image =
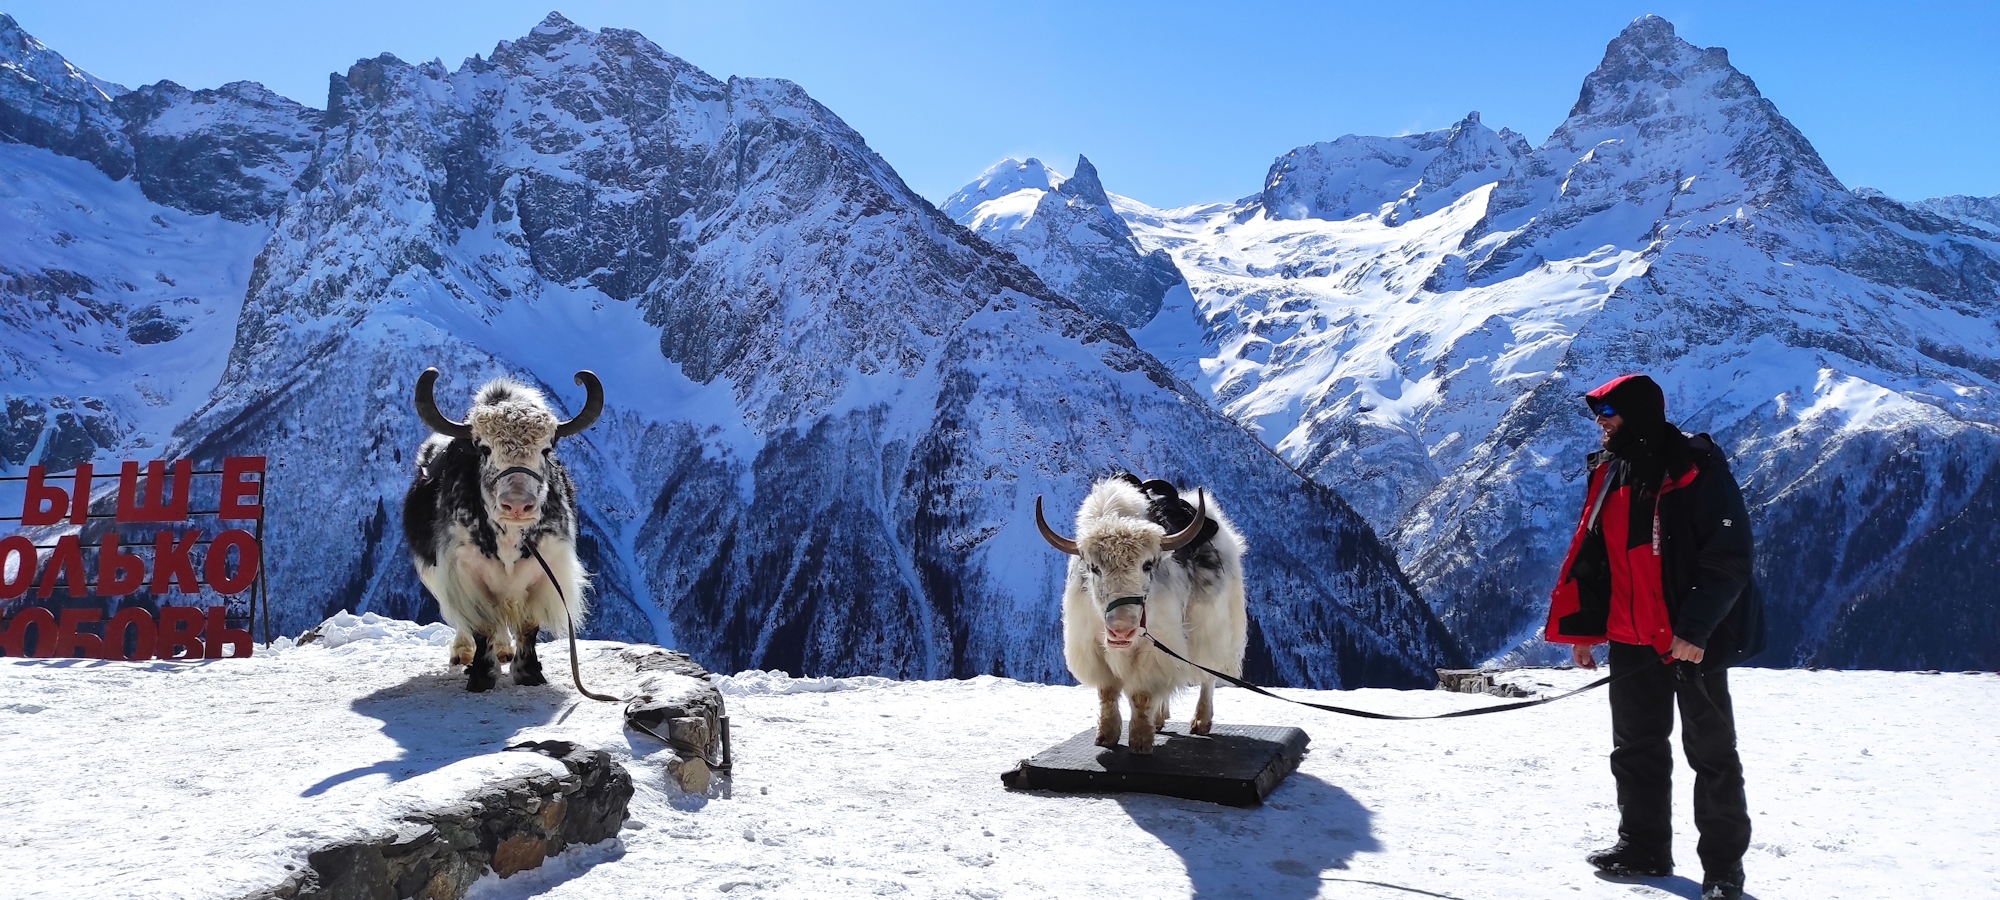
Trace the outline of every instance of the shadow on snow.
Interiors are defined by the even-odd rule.
[[[1371,813],[1344,790],[1309,774],[1295,772],[1269,797],[1262,808],[1242,809],[1143,794],[1115,795],[1132,820],[1180,856],[1192,884],[1192,897],[1214,899],[1252,896],[1280,900],[1317,897],[1324,872],[1346,870],[1354,853],[1378,851],[1381,846],[1372,834]],[[1414,889],[1367,881],[1388,888]]]
[[[352,700],[351,707],[357,714],[382,721],[382,732],[402,749],[398,756],[329,776],[301,793],[305,797],[317,796],[347,782],[379,773],[395,783],[442,768],[455,762],[500,751],[523,729],[554,723],[583,698],[558,683],[529,687],[512,684],[503,671],[500,685],[482,694],[465,691],[465,678],[454,665],[451,672],[426,673]]]

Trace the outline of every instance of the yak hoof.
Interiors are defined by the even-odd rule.
[[[474,669],[468,673],[468,679],[466,688],[468,692],[484,692],[494,687],[498,683],[492,668],[485,669]]]
[[[508,646],[495,647],[494,654],[497,662],[503,665],[507,664],[513,661],[515,657],[514,647]]]
[[[1207,735],[1211,733],[1212,727],[1212,721],[1197,721],[1191,723],[1190,728],[1190,733],[1194,735]]]
[[[532,686],[546,685],[548,682],[539,665],[530,666],[517,662],[511,670],[512,679],[517,685]]]
[[[1148,742],[1143,745],[1135,741],[1129,748],[1129,752],[1134,755],[1149,755],[1153,753],[1153,747],[1152,743]]]

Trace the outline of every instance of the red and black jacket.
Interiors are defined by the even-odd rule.
[[[1552,643],[1591,644],[1608,640],[1648,645],[1665,654],[1675,635],[1706,651],[1703,668],[1734,665],[1762,650],[1764,639],[1761,596],[1752,574],[1754,545],[1744,500],[1721,452],[1706,435],[1687,437],[1668,426],[1678,465],[1668,467],[1657,486],[1632,483],[1632,468],[1609,451],[1592,454],[1583,510],[1554,590],[1545,635]]]

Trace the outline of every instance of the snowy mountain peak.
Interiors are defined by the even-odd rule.
[[[1097,170],[1084,155],[1079,155],[1074,174],[1067,180],[1061,183],[1059,190],[1063,193],[1093,205],[1101,207],[1110,207],[1110,200],[1098,177]]]
[[[1686,88],[1726,99],[1761,99],[1753,83],[1730,65],[1726,50],[1719,48],[1699,48],[1677,36],[1671,24],[1655,15],[1636,20],[1608,44],[1599,66],[1585,78],[1578,100],[1569,114],[1572,119],[1581,117],[1600,122],[1636,122],[1677,108],[1678,102],[1687,100]]]
[[[1649,14],[1634,19],[1612,40],[1612,46],[1624,46],[1644,53],[1650,48],[1668,49],[1681,42],[1675,28],[1670,21],[1658,15]]]
[[[1696,162],[1726,165],[1744,180],[1759,205],[1766,205],[1787,187],[1844,190],[1809,143],[1758,90],[1754,82],[1730,64],[1726,49],[1699,48],[1676,36],[1670,22],[1650,15],[1635,22],[1608,45],[1601,63],[1586,77],[1568,119],[1552,135],[1542,150],[1571,160],[1608,140],[1642,139],[1655,148],[1651,155],[1692,170]],[[1729,146],[1715,149],[1718,139]]]
[[[973,209],[985,202],[1023,190],[1054,191],[1067,179],[1032,156],[1025,161],[1008,157],[985,170],[979,177],[946,199],[940,208],[954,220],[963,222]]]
[[[538,35],[561,35],[585,30],[559,12],[551,10],[545,17],[530,33]]]
[[[1169,292],[1185,281],[1165,250],[1141,251],[1127,223],[1116,210],[1091,161],[1079,154],[1075,174],[1066,179],[1036,160],[1003,160],[947,200],[943,211],[991,242],[1012,252],[1051,288],[1086,309],[1127,329],[1141,328],[1154,320]],[[1187,330],[1188,322],[1177,322],[1176,334]]]

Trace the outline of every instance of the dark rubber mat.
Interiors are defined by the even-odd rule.
[[[1106,793],[1129,792],[1148,793],[1242,807],[1257,807],[1285,777],[1297,768],[1310,740],[1306,733],[1295,727],[1252,726],[1217,724],[1208,736],[1189,736],[1186,723],[1176,721],[1158,736],[1152,755],[1132,755],[1124,742],[1113,748],[1095,746],[1095,729],[1085,731],[1024,761],[1015,769],[1002,774],[1003,783],[1010,789]]]

